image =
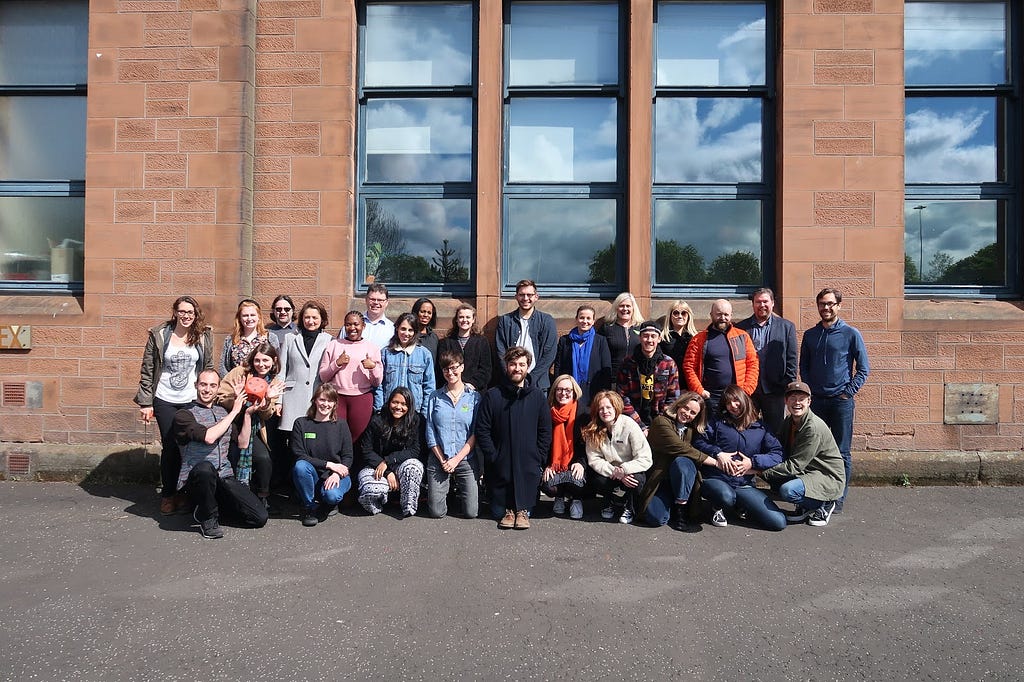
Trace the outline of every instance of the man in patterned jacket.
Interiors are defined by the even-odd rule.
[[[619,370],[615,388],[622,398],[624,405],[623,414],[632,418],[640,425],[646,435],[652,420],[679,397],[679,378],[678,369],[674,361],[662,352],[659,346],[661,328],[655,321],[645,321],[637,327],[640,340],[633,353],[624,358]]]

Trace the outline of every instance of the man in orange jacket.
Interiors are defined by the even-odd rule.
[[[728,300],[720,299],[713,302],[711,309],[711,322],[707,329],[698,333],[691,341],[684,356],[682,374],[689,389],[702,395],[713,415],[717,415],[721,395],[725,388],[732,384],[738,385],[750,396],[758,386],[759,362],[752,340],[746,332],[732,325],[732,307]]]

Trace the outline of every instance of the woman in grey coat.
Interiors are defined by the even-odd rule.
[[[278,428],[283,431],[290,432],[295,419],[305,415],[311,402],[313,392],[320,383],[319,368],[321,358],[332,337],[324,331],[328,323],[327,311],[323,305],[315,301],[307,301],[299,311],[299,330],[295,333],[287,336],[280,351],[280,371],[279,376],[283,378],[285,386],[281,398],[281,418]]]

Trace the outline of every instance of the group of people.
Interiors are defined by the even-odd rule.
[[[473,305],[459,304],[445,336],[438,336],[436,307],[429,298],[418,299],[410,311],[389,320],[387,286],[371,283],[366,294],[366,311],[348,311],[336,338],[327,332],[328,310],[314,300],[297,309],[286,294],[273,299],[268,326],[255,299],[241,300],[215,370],[212,333],[196,300],[186,295],[175,300],[172,319],[149,330],[137,397],[143,421],[155,420],[161,436],[161,514],[192,513],[204,537],[221,537],[220,514],[257,528],[279,510],[272,492],[287,491],[298,504],[302,525],[314,527],[334,514],[347,496],[372,515],[396,501],[402,517],[416,515],[423,499],[429,517],[444,517],[453,492],[463,516],[477,517],[481,500],[501,529],[528,529],[541,491],[553,498],[552,513],[582,519],[584,499],[602,497],[601,518],[627,524],[637,520],[695,533],[705,520],[720,528],[736,518],[772,531],[801,520],[822,527],[842,508],[849,480],[854,397],[868,376],[867,354],[860,333],[839,318],[843,294],[830,287],[816,296],[820,322],[804,334],[798,367],[795,325],[774,313],[774,292],[761,288],[752,295],[752,316],[734,325],[729,301],[713,301],[708,328],[698,331],[689,304],[675,300],[660,322],[644,319],[635,296],[620,293],[599,328],[594,306],[580,305],[571,331],[559,337],[553,317],[537,308],[537,284],[525,279],[516,285],[517,309],[498,317],[493,345],[481,334]],[[755,475],[795,509],[784,512],[755,480]]]

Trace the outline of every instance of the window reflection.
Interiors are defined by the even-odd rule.
[[[364,87],[469,85],[472,81],[472,7],[467,3],[448,4],[440,3],[399,3],[381,4],[374,3],[366,5],[365,56]]]
[[[405,198],[401,199],[367,199],[365,203],[365,273],[367,281],[385,281],[389,283],[433,283],[466,282],[470,280],[472,265],[471,240],[471,203],[470,199]]]
[[[655,108],[655,181],[660,183],[671,182],[760,182],[762,178],[762,137],[761,100],[732,98],[664,98],[657,100]]]
[[[18,1],[4,0],[0,5],[0,85],[37,85],[86,84],[88,44],[88,4],[78,0],[48,0]]]
[[[997,160],[997,145],[1003,145],[997,136],[1002,130],[996,98],[972,97],[947,98],[943,97],[913,98],[909,96],[906,100],[905,136],[905,174],[907,183],[934,182],[943,183],[982,182],[1001,180],[1004,174]]]
[[[615,199],[509,199],[504,245],[506,263],[505,280],[510,283],[526,278],[550,284],[613,283],[618,281],[615,259],[617,204]]]
[[[510,118],[508,147],[509,165],[508,176],[509,182],[615,182],[617,175],[617,110],[615,100],[608,98],[525,98],[513,100],[509,107]]]
[[[85,143],[86,97],[58,97],[54,96],[16,97],[0,99],[0,178],[7,180],[80,180],[85,178]]]
[[[618,82],[619,61],[618,38],[618,9],[614,3],[592,4],[588,3],[550,4],[514,3],[511,7],[511,25],[509,35],[509,72],[507,80],[510,86],[536,86],[614,84]]]
[[[423,182],[470,181],[472,176],[472,102],[468,99],[439,99],[377,99],[368,101],[365,111],[365,128],[366,182]]]
[[[1003,202],[994,200],[912,201],[905,202],[905,283],[911,284],[956,285],[1006,285],[1005,226],[1005,207]]]
[[[1006,5],[1001,2],[907,2],[905,6],[905,76],[907,85],[965,85],[1000,84],[1008,81],[1006,33]]]
[[[765,35],[766,25],[764,3],[661,2],[658,6],[656,56],[657,86],[743,86],[765,83]]]
[[[761,202],[757,200],[686,200],[664,199],[655,201],[654,217],[655,253],[655,283],[669,285],[720,284],[753,285],[762,283],[761,230]]]
[[[0,197],[0,280],[43,281],[65,282],[82,281],[82,266],[84,255],[84,197]]]

